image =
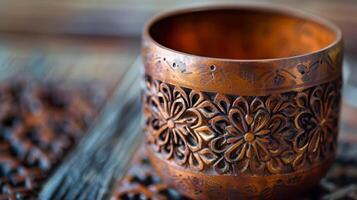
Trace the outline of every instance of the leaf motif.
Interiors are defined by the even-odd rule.
[[[299,107],[304,109],[304,108],[308,107],[308,95],[305,93],[298,93],[296,97],[295,96],[296,102],[298,106]]]
[[[324,89],[320,86],[316,87],[315,87],[311,93],[311,97],[323,98],[321,97],[323,97]]]
[[[324,91],[323,101],[326,102],[334,102],[335,100],[336,95],[336,91],[335,87],[331,84],[330,83]]]
[[[289,102],[284,102],[281,106],[278,111],[280,111],[288,117],[294,117],[292,116],[296,115],[297,111],[298,111],[296,107],[293,103]]]
[[[221,135],[225,134],[225,129],[227,125],[228,122],[227,121],[226,117],[222,115],[218,115],[209,120],[209,122],[214,131]]]
[[[233,108],[229,111],[228,116],[228,117],[230,124],[234,126],[234,128],[236,128],[240,134],[243,134],[249,131],[249,129],[248,125],[246,121],[246,117],[245,113],[242,113],[240,109],[234,108]]]
[[[214,102],[222,113],[228,113],[229,110],[231,106],[230,100],[225,95],[218,93],[215,97]]]
[[[182,118],[187,118],[186,122],[190,125],[192,129],[194,129],[203,125],[205,121],[203,121],[204,117],[196,108],[190,108],[186,110],[185,117]]]
[[[280,114],[276,114],[272,116],[269,122],[269,128],[273,134],[278,134],[282,132],[287,126],[286,117]]]
[[[281,96],[279,95],[273,95],[268,97],[265,104],[266,104],[266,107],[270,113],[274,113],[277,112],[277,111],[280,107],[282,103],[281,100]]]
[[[267,112],[263,110],[259,110],[254,116],[254,120],[252,126],[251,131],[255,133],[258,132],[263,129],[263,128],[268,126],[269,116],[268,112]]]
[[[184,128],[178,129],[174,129],[182,135],[185,135],[183,139],[183,140],[187,141],[183,143],[186,143],[190,150],[190,151],[195,152],[201,149],[203,145],[202,138],[197,135],[190,130],[186,127]]]
[[[318,151],[319,147],[320,147],[321,135],[320,129],[316,128],[311,131],[313,132],[310,132],[310,136],[308,150],[310,152],[314,152]]]
[[[201,156],[196,153],[192,153],[189,157],[189,165],[195,170],[196,170],[200,171],[204,169],[204,165],[200,157]]]
[[[197,106],[198,110],[207,118],[211,118],[220,112],[218,110],[217,108],[211,101],[207,100],[203,102]]]
[[[202,150],[198,152],[198,153],[205,164],[210,165],[217,160],[218,156],[213,153],[209,148],[203,148]]]
[[[195,107],[196,107],[206,99],[207,99],[202,92],[197,92],[199,91],[192,90],[189,95],[189,100],[190,106],[194,108]]]
[[[228,164],[222,156],[218,161],[215,162],[214,167],[215,171],[219,174],[226,174],[230,171],[230,167],[229,162]]]
[[[202,126],[200,127],[199,127],[195,129],[194,130],[195,134],[202,138],[203,140],[207,142],[214,138],[215,136],[215,134],[213,130],[207,126]]]
[[[173,99],[173,98],[170,87],[166,84],[165,83],[161,83],[160,86],[160,92],[164,97],[167,101],[172,101]]]
[[[280,156],[280,157],[285,164],[290,164],[294,159],[294,152],[290,151],[284,151]]]
[[[281,172],[282,170],[282,163],[277,159],[272,159],[268,161],[267,164],[267,169],[268,169],[270,173],[275,174],[277,174]]]
[[[152,98],[152,108],[157,110],[156,112],[160,115],[162,115],[163,119],[165,119],[169,118],[170,108],[170,102],[166,99],[164,94],[162,93],[158,93],[157,97]]]
[[[293,168],[296,169],[300,168],[301,167],[305,164],[305,159],[304,154],[298,154],[296,158],[294,160],[292,164]]]
[[[317,119],[321,119],[325,116],[323,116],[324,112],[323,114],[324,109],[323,106],[324,102],[322,102],[321,98],[315,97],[311,97],[310,100],[310,105],[312,112]]]
[[[189,105],[189,102],[188,97],[185,91],[180,87],[175,87],[173,91],[174,100],[175,99],[182,98],[184,101],[185,105]]]
[[[240,109],[242,112],[248,115],[249,115],[250,111],[250,107],[247,100],[244,97],[240,96],[236,98],[233,103],[232,106],[233,107]]]
[[[298,133],[293,142],[293,147],[295,152],[300,153],[305,152],[305,151],[307,148],[309,144],[309,141],[307,140],[304,142],[306,143],[301,146],[299,143],[300,143],[299,140],[304,140],[306,139],[301,139],[301,137],[307,137],[305,132],[303,131],[299,133]]]
[[[189,148],[185,145],[181,145],[176,147],[175,145],[168,145],[172,147],[169,148],[173,148],[173,154],[175,158],[175,162],[180,165],[184,165],[186,162],[189,156]]]
[[[270,173],[275,174],[281,173],[282,169],[282,164],[280,160],[276,159],[271,159],[271,160],[267,162],[267,167]]]
[[[303,112],[298,113],[295,118],[294,120],[294,124],[297,129],[299,130],[303,130],[303,127],[301,126],[302,124],[302,120],[304,120],[304,116],[307,117],[311,116],[311,113],[310,113],[306,111],[301,111]]]
[[[186,106],[183,99],[181,98],[177,98],[179,99],[175,99],[175,100],[172,104],[171,108],[170,109],[170,117],[172,117],[174,121],[175,120],[179,119],[186,110]]]
[[[242,140],[237,141],[239,142],[234,143],[228,147],[228,149],[224,152],[224,156],[227,161],[232,163],[234,162],[243,160],[245,158],[248,147],[248,146],[249,145]]]
[[[221,153],[225,152],[227,148],[226,141],[225,137],[223,136],[220,136],[213,138],[209,144],[209,148],[214,152],[217,153]]]
[[[165,125],[161,127],[160,128],[159,130],[154,132],[154,134],[158,140],[158,145],[161,146],[166,145],[169,141],[170,137],[172,137],[171,134],[170,130],[168,129],[166,125]]]
[[[269,160],[271,157],[271,156],[267,149],[266,144],[262,143],[258,140],[257,140],[253,146],[255,151],[255,153],[258,157],[260,160],[265,161]]]
[[[329,93],[328,94],[325,98],[324,102],[326,102],[326,104],[324,108],[327,115],[329,111],[330,111],[335,107],[339,108],[338,107],[337,105],[336,107],[336,103],[339,102],[336,95],[334,91],[327,91],[329,90],[325,91],[325,93]]]
[[[251,103],[250,106],[250,112],[256,112],[261,109],[266,110],[265,106],[264,108],[264,104],[263,102],[259,97],[255,97]]]

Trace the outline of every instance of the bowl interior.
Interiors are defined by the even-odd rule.
[[[201,56],[220,58],[239,59],[263,59],[289,57],[313,52],[328,46],[336,39],[336,32],[326,25],[314,20],[288,13],[287,11],[279,11],[267,9],[247,8],[219,8],[205,10],[178,12],[158,19],[151,24],[148,31],[150,36],[158,43],[168,48],[178,51]]]

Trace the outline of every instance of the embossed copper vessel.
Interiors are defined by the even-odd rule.
[[[290,9],[271,6],[246,6],[215,6],[174,11],[160,15],[147,24],[143,37],[142,53],[145,67],[146,91],[144,95],[146,146],[150,159],[160,176],[180,192],[194,199],[279,198],[294,197],[293,195],[310,188],[319,182],[329,168],[334,159],[337,141],[341,83],[341,70],[343,51],[341,31],[333,25],[321,19]]]

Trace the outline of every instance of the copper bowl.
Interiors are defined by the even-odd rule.
[[[342,36],[340,30],[330,23],[319,18],[290,9],[272,6],[235,6],[229,5],[179,10],[159,15],[147,24],[143,37],[142,52],[145,68],[146,90],[144,95],[146,146],[152,164],[164,181],[170,184],[183,194],[194,199],[278,198],[284,198],[287,193],[291,197],[316,185],[328,170],[335,157],[338,129],[341,83],[341,69],[343,53]]]

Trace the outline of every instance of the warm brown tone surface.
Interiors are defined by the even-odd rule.
[[[165,18],[153,24],[150,33],[154,40],[166,47],[180,51],[192,54],[210,57],[215,57],[235,59],[256,59],[273,58],[293,56],[312,52],[323,48],[329,45],[336,38],[335,33],[322,25],[302,18],[292,17],[287,14],[281,14],[263,9],[252,11],[250,8],[242,9],[238,12],[233,9],[226,8],[226,9],[211,11],[199,11],[181,14]],[[290,12],[287,9],[286,13]]]
[[[357,199],[357,160],[355,156],[357,152],[356,122],[357,109],[346,104],[343,103],[341,121],[342,125],[339,149],[337,159],[326,178],[322,179],[318,187],[307,193],[303,194],[297,199],[303,199],[307,200],[328,198],[339,199]],[[157,174],[152,168],[152,165],[147,158],[147,154],[142,147],[136,153],[126,175],[122,180],[118,181],[111,196],[111,200],[134,200],[143,199],[164,200],[184,200],[188,198],[181,195],[172,187],[162,182],[161,178]]]
[[[339,111],[340,87],[340,80],[307,89],[301,92],[291,92],[273,96],[250,97],[215,94],[211,100],[209,94],[188,89],[184,90],[180,87],[168,85],[158,81],[153,81],[149,79],[147,83],[148,89],[146,102],[147,108],[147,119],[148,143],[155,146],[155,150],[165,155],[161,158],[176,161],[178,165],[191,168],[196,171],[204,171],[208,174],[245,174],[266,176],[289,173],[317,164],[321,157],[325,158],[334,152],[337,133],[337,120]]]
[[[36,199],[37,194],[41,188],[41,184],[47,179],[50,173],[68,151],[83,134],[93,120],[94,115],[98,109],[103,97],[96,96],[89,84],[85,84],[71,85],[71,89],[64,86],[60,86],[53,82],[40,83],[36,83],[28,81],[19,81],[9,80],[0,84],[0,167],[0,199]]]
[[[290,17],[275,18],[287,12],[276,8],[232,7],[228,10],[212,11],[212,16],[207,16],[212,8],[202,8],[209,11],[191,14],[189,10],[175,12],[161,16],[149,24],[144,35],[143,55],[146,72],[146,91],[144,100],[146,124],[145,129],[148,155],[159,175],[180,192],[194,199],[207,199],[217,194],[224,199],[255,197],[277,198],[282,195],[305,190],[318,183],[329,167],[334,159],[336,146],[341,83],[342,48],[341,33],[331,24],[291,11]],[[305,19],[307,24],[314,25],[309,38],[315,41],[324,41],[319,45],[296,52],[303,55],[278,59],[256,59],[262,57],[279,57],[277,52],[290,52],[283,48],[299,49],[301,41],[295,37],[294,29],[299,30],[301,17]],[[184,22],[182,16],[189,23],[198,21],[197,27],[220,26],[225,20],[241,22],[241,29],[225,24],[227,35],[224,42],[223,33],[216,33],[216,29],[207,29],[195,32],[194,37],[202,38],[195,44],[185,37],[187,30],[181,27]],[[268,42],[283,37],[280,30],[276,30],[276,25],[281,26],[288,24],[286,31],[288,42],[279,42],[275,45],[254,43],[260,40],[260,20],[249,20],[262,17],[262,9],[266,10],[264,18],[269,22],[265,29],[269,34],[265,38]],[[202,57],[177,51],[187,47],[191,48],[200,47],[196,53],[203,53],[213,57]],[[212,43],[218,49],[222,43],[221,57],[230,59],[212,58],[217,54],[204,45]],[[241,41],[247,42],[252,46],[246,55],[239,52],[246,47]],[[236,57],[231,52],[256,60],[232,60]],[[229,37],[229,30],[242,32],[243,36],[236,34],[238,39]],[[173,27],[185,32],[172,36]],[[244,30],[248,30],[251,39],[244,38]],[[218,36],[222,42],[218,44],[213,38]],[[236,48],[226,47],[231,41]],[[204,23],[200,18],[213,19]],[[166,47],[159,45],[162,38]],[[320,50],[308,54],[313,48]],[[266,53],[255,51],[262,48]],[[294,22],[285,23],[285,18]],[[234,8],[239,14],[232,14]],[[288,53],[280,56],[296,55]]]
[[[229,94],[236,94],[248,96],[263,95],[280,93],[294,90],[298,90],[331,80],[340,76],[342,57],[342,38],[341,34],[332,24],[329,31],[335,31],[335,36],[329,47],[310,54],[278,59],[228,60],[210,57],[202,57],[194,55],[181,53],[158,44],[149,34],[150,27],[147,28],[143,38],[143,58],[147,73],[155,79],[168,83],[207,92],[218,92]],[[281,42],[279,46],[271,46],[267,47],[259,46],[254,48],[273,52],[277,49],[282,49],[286,48],[286,42]],[[229,53],[225,49],[220,52],[225,53],[229,56]],[[299,48],[301,45],[291,46],[291,48]],[[320,37],[315,33],[311,33],[315,37]],[[189,47],[191,40],[186,40]],[[155,26],[156,22],[150,22]],[[275,30],[271,26],[269,30]],[[270,37],[265,37],[268,41]],[[328,23],[324,24],[327,28]],[[241,48],[238,44],[237,49]],[[208,52],[210,48],[206,48]],[[284,52],[289,51],[285,49]]]
[[[357,199],[357,160],[354,156],[357,151],[356,145],[357,143],[357,135],[345,133],[342,138],[343,142],[339,143],[339,152],[336,161],[326,177],[319,184],[319,186],[305,194],[301,194],[297,199],[311,200],[314,199]],[[147,157],[147,153],[143,149],[139,149],[135,155],[126,176],[122,180],[118,181],[112,193],[111,198],[113,200],[137,200],[141,199],[164,200],[186,200],[187,198],[180,194],[172,187],[162,182],[159,176],[153,171],[152,166]],[[347,117],[354,117],[357,115],[350,116],[344,115]],[[195,178],[190,180],[195,182]]]

